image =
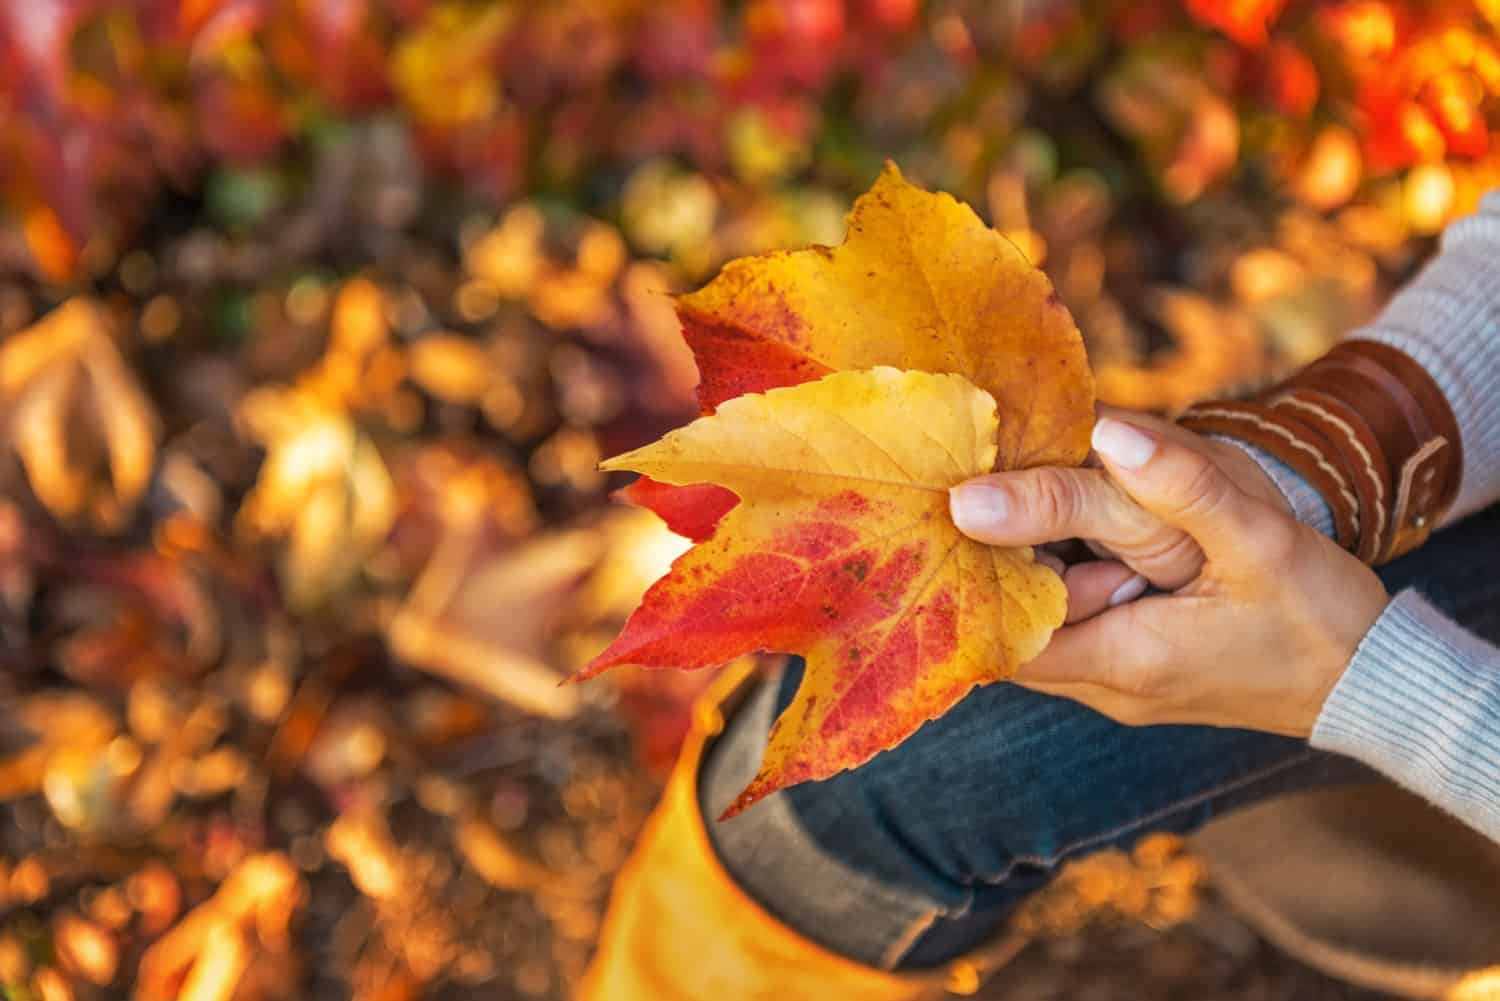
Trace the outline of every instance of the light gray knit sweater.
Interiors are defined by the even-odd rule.
[[[1500,841],[1500,648],[1486,643],[1437,611],[1412,589],[1398,593],[1364,639],[1323,708],[1311,736],[1312,745],[1359,759],[1452,813],[1491,838]],[[1422,363],[1444,390],[1459,424],[1464,454],[1464,477],[1449,522],[1500,500],[1500,193],[1486,196],[1478,212],[1449,226],[1435,259],[1391,302],[1374,323],[1350,335],[1392,345]],[[1314,489],[1286,466],[1260,450],[1236,442],[1252,454],[1283,491],[1300,520],[1332,535],[1332,513]]]

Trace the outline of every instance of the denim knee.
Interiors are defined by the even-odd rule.
[[[1183,726],[1125,727],[1076,703],[1011,685],[979,687],[941,718],[928,723],[902,745],[847,773],[787,790],[789,808],[812,839],[856,868],[960,907],[972,903],[976,894],[1013,880],[1029,883],[1072,857],[1106,846],[1125,846],[1150,831],[1189,832],[1222,810],[1276,788],[1347,779],[1363,772],[1348,762],[1310,750],[1303,741],[1247,731]],[[778,700],[784,705],[795,689],[798,671],[787,671]],[[851,843],[850,829],[873,833],[866,843]]]
[[[876,965],[936,963],[982,940],[1026,894],[1044,884],[1063,861],[1102,847],[1127,847],[1146,832],[1190,830],[1225,808],[1291,788],[1363,774],[1354,763],[1310,750],[1303,742],[1263,734],[1201,727],[1126,728],[1076,703],[1005,684],[982,687],[896,748],[849,772],[774,794],[725,825],[712,820],[756,771],[772,719],[794,694],[802,668],[798,662],[736,714],[705,764],[700,792],[712,839],[729,872],[771,912],[832,949]]]

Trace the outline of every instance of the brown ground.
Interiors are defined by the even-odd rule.
[[[41,795],[21,797],[0,810],[0,964],[7,1001],[52,1001],[23,988],[41,972],[62,970],[77,1000],[124,998],[145,987],[138,966],[147,947],[165,940],[193,955],[212,955],[224,943],[195,940],[182,914],[208,897],[223,904],[230,884],[217,870],[247,871],[248,847],[274,851],[301,883],[301,906],[288,921],[273,901],[261,911],[289,931],[284,947],[253,940],[260,977],[247,977],[237,998],[486,1001],[564,1001],[590,953],[609,883],[655,794],[656,785],[634,763],[629,740],[612,713],[591,712],[568,723],[542,723],[516,715],[427,763],[422,774],[388,766],[384,802],[334,804],[304,781],[267,779],[255,765],[241,790],[185,804],[152,835],[103,841],[62,829]],[[1070,925],[1090,906],[1101,915],[1082,931],[1032,944],[978,996],[989,1001],[1257,1001],[1375,1000],[1380,996],[1339,985],[1273,949],[1220,904],[1203,882],[1201,866],[1166,838],[1146,842],[1133,860],[1112,856],[1070,878],[1076,893],[1059,895],[1036,919],[1049,928]],[[78,918],[110,944],[114,972],[99,987],[89,983],[89,936],[80,931]],[[225,823],[237,810],[247,819],[237,830]]]
[[[978,997],[990,1001],[1268,1001],[1379,1001],[1388,995],[1357,989],[1333,980],[1301,964],[1264,941],[1213,897],[1210,889],[1194,917],[1171,929],[1155,929],[1143,924],[1121,921],[1104,924],[1072,937],[1033,946],[999,974]]]

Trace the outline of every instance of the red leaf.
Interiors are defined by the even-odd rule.
[[[1290,115],[1301,117],[1311,112],[1317,101],[1320,89],[1320,81],[1317,69],[1307,55],[1294,45],[1278,42],[1268,49],[1264,85],[1267,96],[1278,109]]]
[[[961,536],[948,517],[947,487],[994,467],[1001,421],[994,398],[959,376],[879,368],[834,373],[816,382],[739,397],[658,442],[604,463],[606,469],[633,469],[680,483],[720,482],[743,499],[708,540],[677,559],[668,575],[653,585],[616,640],[576,676],[582,679],[622,665],[702,669],[760,649],[802,653],[809,665],[796,695],[773,729],[761,772],[729,812],[735,812],[776,789],[856,766],[947,710],[975,685],[1002,679],[1041,650],[1067,610],[1061,579],[1034,561],[1031,549],[994,549]]]
[[[1190,14],[1201,23],[1219,30],[1238,43],[1249,46],[1263,45],[1268,41],[1270,25],[1275,21],[1286,0],[1186,0],[1186,6]]]
[[[697,542],[702,542],[711,537],[720,520],[738,504],[738,499],[731,491],[712,483],[675,486],[643,476],[615,494],[616,499],[651,511],[660,517],[671,531]]]
[[[1466,71],[1453,69],[1442,73],[1427,82],[1423,88],[1420,99],[1424,108],[1444,137],[1447,152],[1458,156],[1481,157],[1487,152],[1489,144],[1488,127],[1481,108],[1484,92],[1482,83]]]
[[[816,380],[833,370],[793,346],[800,341],[801,320],[783,307],[764,309],[735,325],[718,321],[706,314],[679,303],[678,314],[682,322],[684,338],[692,349],[700,370],[699,403],[705,413],[711,413],[722,402],[741,395]]]

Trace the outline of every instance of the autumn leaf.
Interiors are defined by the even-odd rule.
[[[998,433],[998,466],[1009,469],[1051,464],[1077,465],[1087,455],[1093,416],[1092,386],[1082,340],[1048,280],[1008,239],[986,226],[969,207],[946,194],[926,192],[908,183],[890,162],[869,192],[856,201],[849,219],[849,236],[839,247],[774,253],[731,262],[711,284],[678,300],[678,312],[701,371],[700,400],[706,411],[735,396],[816,379],[830,372],[884,366],[960,374],[1004,404],[1007,414],[1029,415],[1029,419],[1003,422]]]
[[[281,562],[281,576],[291,605],[310,609],[332,597],[361,571],[367,558],[384,542],[396,512],[395,489],[378,450],[346,413],[325,403],[306,385],[298,387],[262,386],[245,396],[238,411],[247,435],[265,447],[267,456],[237,518],[249,537],[286,540]]]
[[[703,669],[760,649],[804,654],[809,664],[797,696],[774,726],[761,771],[728,812],[735,813],[778,788],[831,775],[864,762],[947,710],[977,684],[1004,679],[1043,648],[1066,612],[1066,592],[1055,573],[1035,563],[1030,548],[991,548],[962,537],[948,517],[947,488],[994,467],[1000,430],[994,397],[959,375],[879,369],[831,374],[813,383],[739,397],[655,443],[605,462],[606,470],[633,469],[668,484],[715,483],[741,498],[710,538],[677,560],[669,574],[652,587],[617,639],[579,674],[585,678],[622,664]]]
[[[281,853],[269,852],[248,856],[238,863],[212,896],[201,903],[141,955],[134,994],[137,999],[194,998],[237,998],[259,999],[287,995],[299,972],[298,958],[292,948],[290,925],[308,897],[305,882],[292,862]]]
[[[103,527],[119,528],[147,490],[156,464],[159,424],[154,408],[116,344],[103,306],[89,298],[77,298],[64,303],[31,327],[9,338],[0,349],[0,416],[6,426],[0,449],[15,453],[35,496],[57,516],[68,518],[86,514]]]
[[[907,182],[891,162],[870,190],[855,203],[843,245],[767,254],[731,262],[711,284],[678,300],[678,314],[700,370],[699,400],[705,412],[740,394],[806,382],[831,372],[883,366],[960,374],[1000,402],[1005,411],[998,437],[998,468],[1012,469],[1052,464],[1077,465],[1087,456],[1094,409],[1093,385],[1082,339],[1047,278],[1009,240],[984,224],[969,207],[946,194],[927,192]],[[722,495],[701,494],[707,505],[695,518],[689,516],[690,500],[643,486],[626,498],[695,529],[684,533],[699,538],[713,506],[726,507]]]
[[[518,546],[497,551],[495,531],[474,519],[455,519],[440,539],[429,562],[386,630],[393,650],[403,660],[506,701],[527,712],[555,719],[567,719],[578,709],[577,691],[558,685],[564,678],[549,664],[548,647],[556,633],[558,616],[567,612],[569,600],[599,560],[600,540],[584,530],[539,535]]]
[[[1216,303],[1202,295],[1179,289],[1164,288],[1154,292],[1147,301],[1148,314],[1170,335],[1176,344],[1172,351],[1162,351],[1144,364],[1121,362],[1101,364],[1096,375],[1099,399],[1113,406],[1137,410],[1178,411],[1197,400],[1212,398],[1231,389],[1237,380],[1253,379],[1265,364],[1253,317],[1244,309]]]
[[[1188,0],[1187,7],[1192,17],[1205,25],[1216,28],[1241,45],[1258,46],[1267,42],[1271,25],[1275,22],[1285,4],[1285,0]]]
[[[950,196],[918,190],[890,164],[870,192],[856,203],[842,246],[772,254],[731,263],[708,287],[678,300],[678,315],[700,371],[699,400],[706,413],[734,411],[743,426],[704,450],[715,462],[728,462],[737,445],[771,462],[745,490],[743,476],[660,455],[677,436],[606,464],[647,474],[619,493],[621,499],[657,512],[672,530],[701,543],[649,594],[616,643],[584,670],[585,677],[620,663],[703,668],[758,649],[807,653],[809,681],[778,725],[761,774],[732,809],[742,809],[771,790],[857,765],[947,709],[976,683],[1005,677],[1041,649],[1066,610],[1059,583],[1024,551],[992,552],[960,538],[946,517],[946,486],[990,469],[1078,463],[1087,455],[1094,390],[1081,339],[1046,278],[1010,243]],[[896,394],[891,379],[921,383],[925,372],[962,376],[950,382],[987,400],[988,431],[955,439],[944,438],[922,397]],[[813,379],[821,388],[806,400],[825,428],[805,414],[802,466],[778,427],[747,421],[744,399],[764,399],[797,409],[783,394]],[[879,368],[889,410],[850,451],[844,438],[857,429],[839,404],[864,397],[830,373]],[[898,484],[836,488],[800,473],[827,469],[823,453],[862,469],[859,447],[899,466]],[[816,560],[799,551],[810,531],[841,540]],[[875,562],[890,579],[852,580],[839,567],[853,565],[870,575]],[[927,559],[942,568],[922,587],[915,577]],[[759,567],[774,579],[762,585],[746,579]],[[944,639],[960,608],[966,624]],[[990,448],[981,462],[971,453],[977,442]],[[913,480],[905,470],[927,470],[929,478]],[[900,376],[884,366],[922,370]],[[908,527],[887,535],[893,518]]]
[[[651,511],[658,515],[671,531],[697,542],[704,541],[711,536],[720,519],[739,502],[734,494],[722,487],[709,483],[674,486],[643,476],[616,493],[616,499]]]

